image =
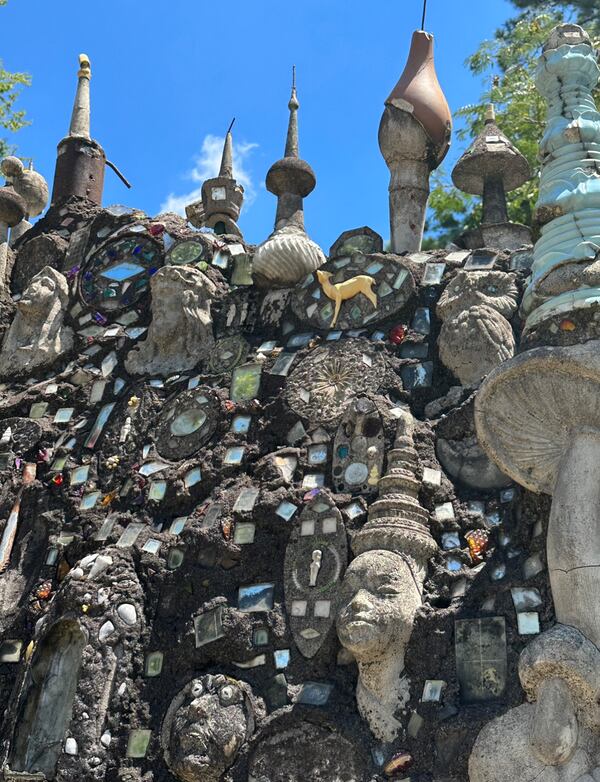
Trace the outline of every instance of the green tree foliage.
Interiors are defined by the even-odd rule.
[[[30,77],[27,73],[13,72],[5,70],[0,59],[0,127],[12,132],[16,131],[28,124],[23,110],[16,110],[15,105],[22,87],[30,85]],[[13,151],[5,139],[0,139],[0,158]],[[0,0],[0,6],[6,6],[7,0]]]
[[[567,4],[558,0],[549,0],[549,4],[563,12],[567,10],[571,12],[575,20],[580,24],[584,26],[592,24],[600,24],[600,6],[597,0],[574,0]],[[512,0],[513,4],[520,9],[530,9],[534,10],[540,6],[539,0]]]
[[[476,52],[465,63],[473,75],[482,78],[484,90],[477,104],[464,106],[455,113],[455,130],[454,143],[461,142],[464,149],[483,127],[487,103],[493,102],[496,108],[497,124],[528,160],[534,172],[533,179],[507,195],[509,220],[530,225],[538,190],[539,163],[537,159],[539,144],[545,126],[546,104],[534,85],[535,70],[541,47],[555,25],[570,17],[568,6],[551,1],[514,0],[515,3],[532,5],[532,10],[526,10],[516,17],[507,21],[496,33],[493,39],[483,41]],[[480,201],[457,190],[442,172],[434,176],[426,229],[425,248],[443,247],[455,239],[466,229],[476,226],[480,218]],[[594,39],[600,38],[600,24],[587,23],[586,29]]]

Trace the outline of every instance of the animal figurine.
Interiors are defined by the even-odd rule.
[[[372,287],[376,281],[371,277],[366,275],[359,275],[336,284],[330,283],[331,272],[321,270],[317,270],[316,273],[322,289],[325,295],[330,299],[335,302],[335,308],[330,327],[333,328],[337,321],[342,302],[349,300],[362,293],[373,305],[376,310],[378,303],[377,295],[373,292]]]

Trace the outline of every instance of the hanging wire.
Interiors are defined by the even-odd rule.
[[[423,5],[423,10],[422,19],[421,30],[425,30],[425,23],[427,7],[427,0],[424,0]]]

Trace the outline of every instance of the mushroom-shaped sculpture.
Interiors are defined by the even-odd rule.
[[[522,652],[519,662],[519,677],[530,702],[514,708],[485,726],[477,738],[469,762],[469,777],[472,782],[511,782],[515,779],[536,779],[557,782],[588,782],[597,779],[599,756],[598,730],[600,711],[597,701],[600,690],[600,651],[575,628],[558,625],[533,640]]]
[[[433,56],[433,35],[423,31],[416,31],[413,35],[409,56],[403,73],[386,101],[379,129],[379,146],[390,172],[389,198],[392,251],[397,253],[407,251],[418,251],[421,245],[429,187],[429,174],[440,164],[449,149],[451,129],[451,113],[437,78]]]
[[[494,107],[490,105],[487,111],[485,125],[483,129],[457,163],[452,172],[452,179],[455,186],[464,192],[483,197],[483,218],[481,227],[484,246],[497,246],[513,248],[531,242],[531,234],[526,226],[509,223],[507,210],[506,193],[518,188],[532,178],[532,172],[527,160],[496,125]]]
[[[26,170],[20,159],[13,156],[8,156],[2,162],[0,167],[3,174],[12,187],[25,201],[27,217],[36,217],[45,209],[49,197],[49,191],[47,183],[42,175],[30,168]]]
[[[600,644],[600,608],[597,598],[600,588],[600,538],[589,526],[600,514],[600,485],[597,474],[600,457],[600,341],[591,341],[582,345],[533,349],[517,356],[494,370],[483,382],[475,402],[475,420],[480,444],[502,470],[528,489],[553,495],[547,541],[548,564],[557,620],[578,628],[595,644]]]

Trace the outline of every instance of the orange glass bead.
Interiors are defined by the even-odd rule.
[[[572,320],[568,319],[564,319],[560,322],[559,327],[562,331],[566,331],[571,332],[576,330],[576,324]]]
[[[488,547],[489,535],[487,531],[480,529],[479,529],[468,532],[465,536],[466,541],[467,541],[471,558],[474,563],[478,563],[483,561],[485,553]]]

